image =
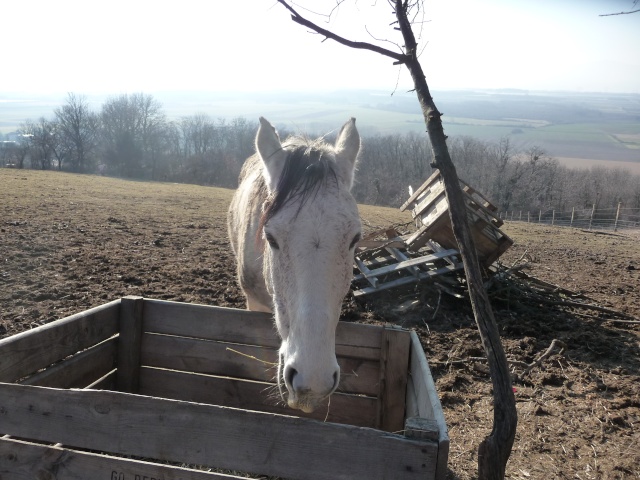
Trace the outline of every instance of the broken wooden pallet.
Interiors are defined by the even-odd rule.
[[[410,209],[416,224],[417,229],[406,241],[410,251],[419,251],[429,240],[434,240],[446,248],[457,248],[457,243],[452,230],[448,209],[448,204],[443,183],[438,170],[421,185],[401,207],[401,211]],[[460,182],[467,210],[468,221],[480,262],[486,266],[490,265],[512,245],[513,241],[499,229],[503,222],[495,213],[497,208],[493,205],[482,195],[462,180]]]
[[[429,279],[438,276],[454,272],[463,268],[463,264],[459,258],[459,252],[454,249],[441,249],[428,254],[412,258],[408,256],[407,252],[395,247],[386,246],[369,255],[356,255],[355,262],[360,273],[355,275],[353,282],[353,293],[356,297],[373,293],[392,288]],[[393,241],[397,242],[402,239],[398,237]]]

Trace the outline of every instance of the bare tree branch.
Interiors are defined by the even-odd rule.
[[[407,59],[406,55],[396,52],[365,42],[358,42],[349,40],[337,35],[332,32],[321,27],[303,17],[284,0],[277,0],[281,4],[291,12],[291,17],[294,22],[307,27],[316,32],[326,37],[351,48],[369,50],[391,58],[395,60],[394,64],[403,64]]]
[[[599,15],[600,17],[609,16],[624,15],[631,14],[635,13],[640,12],[640,9],[635,9],[637,10],[618,12],[619,13],[601,14]]]

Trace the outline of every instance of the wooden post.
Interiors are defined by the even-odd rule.
[[[519,216],[519,221],[522,221],[522,212],[520,209]]]
[[[538,223],[541,223],[542,211],[541,209],[539,212]]]
[[[556,209],[552,210],[552,220],[551,225],[554,225],[555,223],[555,210]]]
[[[593,229],[592,228],[592,224],[595,212],[596,206],[595,202],[592,207],[592,209],[589,224],[589,230]]]
[[[622,202],[619,202],[617,208],[617,209],[614,226],[614,232],[618,231],[617,230],[618,223],[621,206]]]
[[[570,227],[574,226],[573,225],[575,212],[575,207],[572,207],[572,212],[571,216]]]
[[[139,389],[140,359],[141,350],[142,328],[143,298],[135,296],[122,297],[120,308],[120,320],[118,346],[117,383],[117,387],[119,391],[127,393],[138,393]]]
[[[404,426],[405,408],[406,403],[405,398],[410,356],[410,332],[396,327],[385,327],[382,334],[381,357],[381,365],[379,382],[380,392],[378,399],[378,420],[380,429],[389,432],[397,432],[403,430]]]
[[[527,222],[530,223],[530,213],[531,212],[527,211]]]

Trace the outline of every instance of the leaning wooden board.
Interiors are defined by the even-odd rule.
[[[278,339],[269,315],[239,310],[128,297],[0,341],[0,436],[0,475],[4,479],[35,478],[77,479],[82,478],[240,478],[182,466],[186,464],[300,479],[422,479],[445,478],[448,447],[446,427],[424,353],[414,333],[396,328],[340,323],[337,331],[336,348],[344,379],[327,408],[306,416],[277,403],[264,392],[274,390],[272,365],[277,359]]]

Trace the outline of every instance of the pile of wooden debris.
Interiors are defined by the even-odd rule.
[[[355,258],[357,271],[353,281],[353,292],[356,297],[429,279],[441,289],[455,295],[459,294],[460,288],[464,283],[463,266],[452,229],[444,187],[440,174],[437,170],[423,185],[419,187],[401,207],[401,212],[410,208],[417,230],[403,235],[394,228],[375,231],[364,237],[358,244]],[[488,199],[464,182],[460,181],[466,204],[469,223],[480,262],[488,269],[514,242],[499,229],[503,222],[496,215],[497,209]]]

